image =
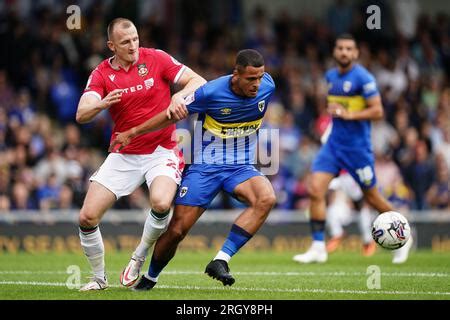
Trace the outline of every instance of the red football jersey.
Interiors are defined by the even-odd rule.
[[[176,83],[186,67],[163,51],[155,49],[139,48],[139,59],[126,71],[122,68],[116,68],[112,66],[110,58],[103,61],[92,71],[83,94],[93,94],[102,99],[110,92],[116,89],[123,89],[121,101],[111,106],[109,111],[114,123],[113,132],[123,132],[146,121],[167,108],[171,102],[170,83]],[[146,154],[151,153],[160,145],[171,150],[176,146],[176,142],[171,138],[176,128],[175,123],[163,129],[135,137],[130,144],[122,149],[119,153],[132,154]]]

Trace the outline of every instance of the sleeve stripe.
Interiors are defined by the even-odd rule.
[[[183,65],[182,67],[177,74],[174,79],[173,83],[177,84],[176,83],[178,82],[186,68],[187,67]]]
[[[94,91],[86,91],[88,92],[84,92],[82,96],[87,95],[94,95],[96,97],[100,100],[102,100],[102,98],[100,94],[98,92]]]

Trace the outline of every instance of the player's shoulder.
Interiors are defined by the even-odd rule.
[[[263,76],[263,82],[266,83],[267,86],[272,89],[275,89],[276,86],[274,81],[272,77],[269,73],[265,72]]]
[[[152,48],[143,47],[139,47],[139,53],[141,57],[144,56],[153,56],[157,55],[162,52],[162,53],[166,53],[163,51],[158,49]]]
[[[162,60],[167,61],[170,59],[171,62],[176,65],[180,65],[182,64],[178,61],[171,55],[165,51],[160,49],[154,48],[150,48],[140,47],[139,49],[140,55],[140,59],[154,59],[160,61]]]
[[[153,58],[158,58],[159,55],[161,55],[161,53],[159,53],[157,49],[153,48],[140,47],[139,50],[139,58],[140,60],[144,59]]]
[[[110,61],[111,57],[105,59],[96,66],[91,72],[91,77],[100,78],[98,77],[102,78],[110,72],[112,68]]]
[[[139,49],[139,53],[141,57],[153,56],[154,57],[171,57],[171,55],[165,51],[161,49],[154,48],[140,47]]]
[[[332,78],[337,76],[338,74],[338,68],[336,67],[335,67],[328,69],[325,73],[325,77],[328,79],[332,79]]]
[[[354,69],[354,71],[355,75],[356,75],[363,78],[369,78],[367,77],[373,78],[373,76],[371,72],[366,68],[363,65],[359,64],[355,64]]]
[[[91,72],[98,72],[102,73],[103,72],[111,67],[110,62],[111,57],[108,57],[98,64],[97,67]]]
[[[202,87],[205,94],[208,95],[214,92],[218,92],[218,90],[225,90],[230,87],[231,75],[225,75],[209,81],[205,84]]]

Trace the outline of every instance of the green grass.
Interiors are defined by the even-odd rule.
[[[107,253],[106,258],[107,271],[111,287],[104,291],[83,293],[66,287],[66,282],[69,276],[66,272],[69,265],[78,265],[81,270],[81,282],[85,283],[89,274],[88,264],[84,256],[75,254],[0,254],[0,299],[6,300],[27,299],[65,300],[80,299],[87,300],[106,299],[195,300],[292,300],[353,299],[374,300],[415,299],[450,300],[450,253],[432,253],[428,251],[416,251],[411,253],[409,261],[402,265],[392,265],[390,253],[378,251],[373,257],[365,258],[356,253],[337,253],[330,255],[327,264],[299,265],[291,260],[293,252],[241,252],[232,259],[230,267],[237,282],[231,287],[225,287],[220,283],[206,276],[203,272],[206,265],[214,255],[213,251],[204,252],[180,251],[170,263],[160,277],[158,285],[149,292],[133,292],[119,285],[119,273],[129,260],[129,253]],[[367,269],[370,265],[376,265],[381,269],[380,289],[368,289],[367,284],[368,278]]]

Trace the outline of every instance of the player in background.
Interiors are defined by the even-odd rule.
[[[384,114],[381,98],[377,88],[375,78],[362,66],[356,63],[359,53],[355,39],[350,34],[343,34],[336,39],[333,55],[337,63],[337,67],[330,70],[325,74],[328,85],[327,110],[332,117],[332,129],[327,141],[321,148],[312,165],[312,176],[308,191],[311,199],[310,210],[310,222],[313,240],[311,246],[306,253],[295,255],[292,259],[300,263],[323,262],[327,261],[328,256],[325,244],[326,194],[330,183],[343,168],[355,179],[362,191],[366,202],[380,213],[394,210],[392,205],[381,195],[376,186],[376,180],[374,168],[374,156],[371,144],[371,120],[381,119]],[[410,246],[411,239],[405,246]]]
[[[148,272],[141,277],[133,290],[148,290],[154,287],[160,273],[173,257],[180,243],[220,190],[223,190],[249,205],[236,219],[222,248],[207,266],[205,272],[211,277],[220,281],[225,285],[232,285],[235,280],[230,273],[228,264],[232,256],[251,239],[263,224],[276,201],[274,190],[268,179],[254,167],[256,153],[257,135],[270,99],[275,89],[275,85],[270,75],[265,72],[263,57],[256,50],[246,49],[237,53],[235,69],[231,75],[224,76],[209,82],[200,88],[191,96],[186,98],[186,105],[189,113],[198,113],[203,138],[199,145],[194,140],[194,161],[186,171],[176,197],[174,213],[167,230],[156,242]],[[162,128],[176,121],[176,119],[168,119],[165,113],[160,114],[139,126],[118,134],[110,147],[127,146],[131,139],[136,139],[139,134]]]
[[[373,255],[376,250],[376,244],[373,240],[371,232],[373,219],[369,207],[364,202],[362,190],[348,172],[342,169],[338,176],[333,179],[329,185],[329,191],[326,197],[327,201],[326,225],[331,237],[326,246],[327,253],[331,253],[337,250],[345,236],[345,227],[352,222],[353,214],[357,215],[358,228],[361,236],[363,245],[362,250],[362,255],[368,257]],[[331,121],[321,137],[321,143],[325,144],[332,129]]]
[[[150,247],[167,226],[170,208],[181,178],[184,162],[181,155],[176,148],[176,142],[171,139],[175,129],[174,125],[158,131],[140,136],[119,152],[110,153],[101,166],[93,175],[79,216],[79,234],[83,250],[93,271],[93,279],[79,290],[81,291],[100,290],[108,287],[104,259],[104,246],[99,226],[99,222],[106,211],[121,197],[129,195],[145,181],[149,189],[151,209],[146,219],[141,242],[134,253],[126,279],[142,264]],[[104,110],[108,110],[114,122],[114,131],[124,131],[165,110],[171,105],[174,113],[185,108],[183,99],[207,81],[160,49],[139,48],[139,37],[135,26],[129,19],[118,18],[111,21],[107,28],[108,40],[107,44],[114,56],[101,62],[91,74],[83,94],[80,99],[76,116],[77,123],[87,123],[94,119],[97,114]],[[170,88],[172,82],[184,87],[171,97]]]

